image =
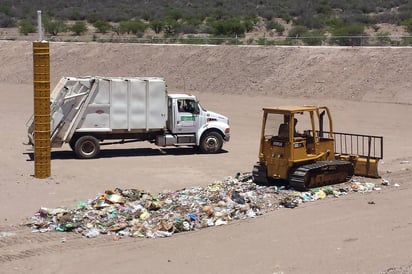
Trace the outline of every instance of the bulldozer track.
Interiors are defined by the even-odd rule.
[[[346,161],[338,160],[333,160],[329,161],[317,161],[317,162],[300,166],[292,171],[289,177],[289,185],[298,190],[308,190],[306,189],[317,187],[334,184],[341,183],[349,179],[353,175],[354,171],[353,166],[350,162]]]
[[[267,171],[266,166],[258,162],[258,163],[255,164],[252,171],[253,180],[258,184],[264,185],[268,184],[269,181],[267,177]]]

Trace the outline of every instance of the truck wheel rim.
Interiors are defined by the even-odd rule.
[[[88,142],[83,143],[82,147],[82,151],[85,155],[89,155],[93,154],[93,153],[95,150],[95,144],[94,146],[93,142],[88,141]]]
[[[219,140],[218,142],[217,138],[213,137],[208,137],[210,138],[207,138],[205,143],[206,145],[206,149],[209,151],[213,151],[217,150],[219,144]]]

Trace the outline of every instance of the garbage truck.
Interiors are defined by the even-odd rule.
[[[230,131],[229,120],[226,116],[207,110],[202,106],[194,95],[182,93],[172,94],[168,93],[165,79],[161,77],[115,77],[86,76],[82,77],[62,77],[50,95],[50,135],[51,148],[62,147],[64,143],[68,143],[78,158],[88,159],[97,157],[100,152],[100,146],[105,144],[122,143],[137,141],[148,141],[161,147],[172,146],[191,146],[199,149],[204,153],[216,153],[222,150],[223,143],[230,141]],[[34,121],[33,117],[27,122],[29,143],[34,146]]]

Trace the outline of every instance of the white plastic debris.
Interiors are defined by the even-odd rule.
[[[386,185],[386,186],[390,185],[390,182],[386,179],[382,179],[382,185]]]

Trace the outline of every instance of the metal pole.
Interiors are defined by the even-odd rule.
[[[42,21],[41,10],[39,10],[37,11],[38,19],[38,40],[40,43],[43,39],[42,38],[43,35],[42,30]]]

